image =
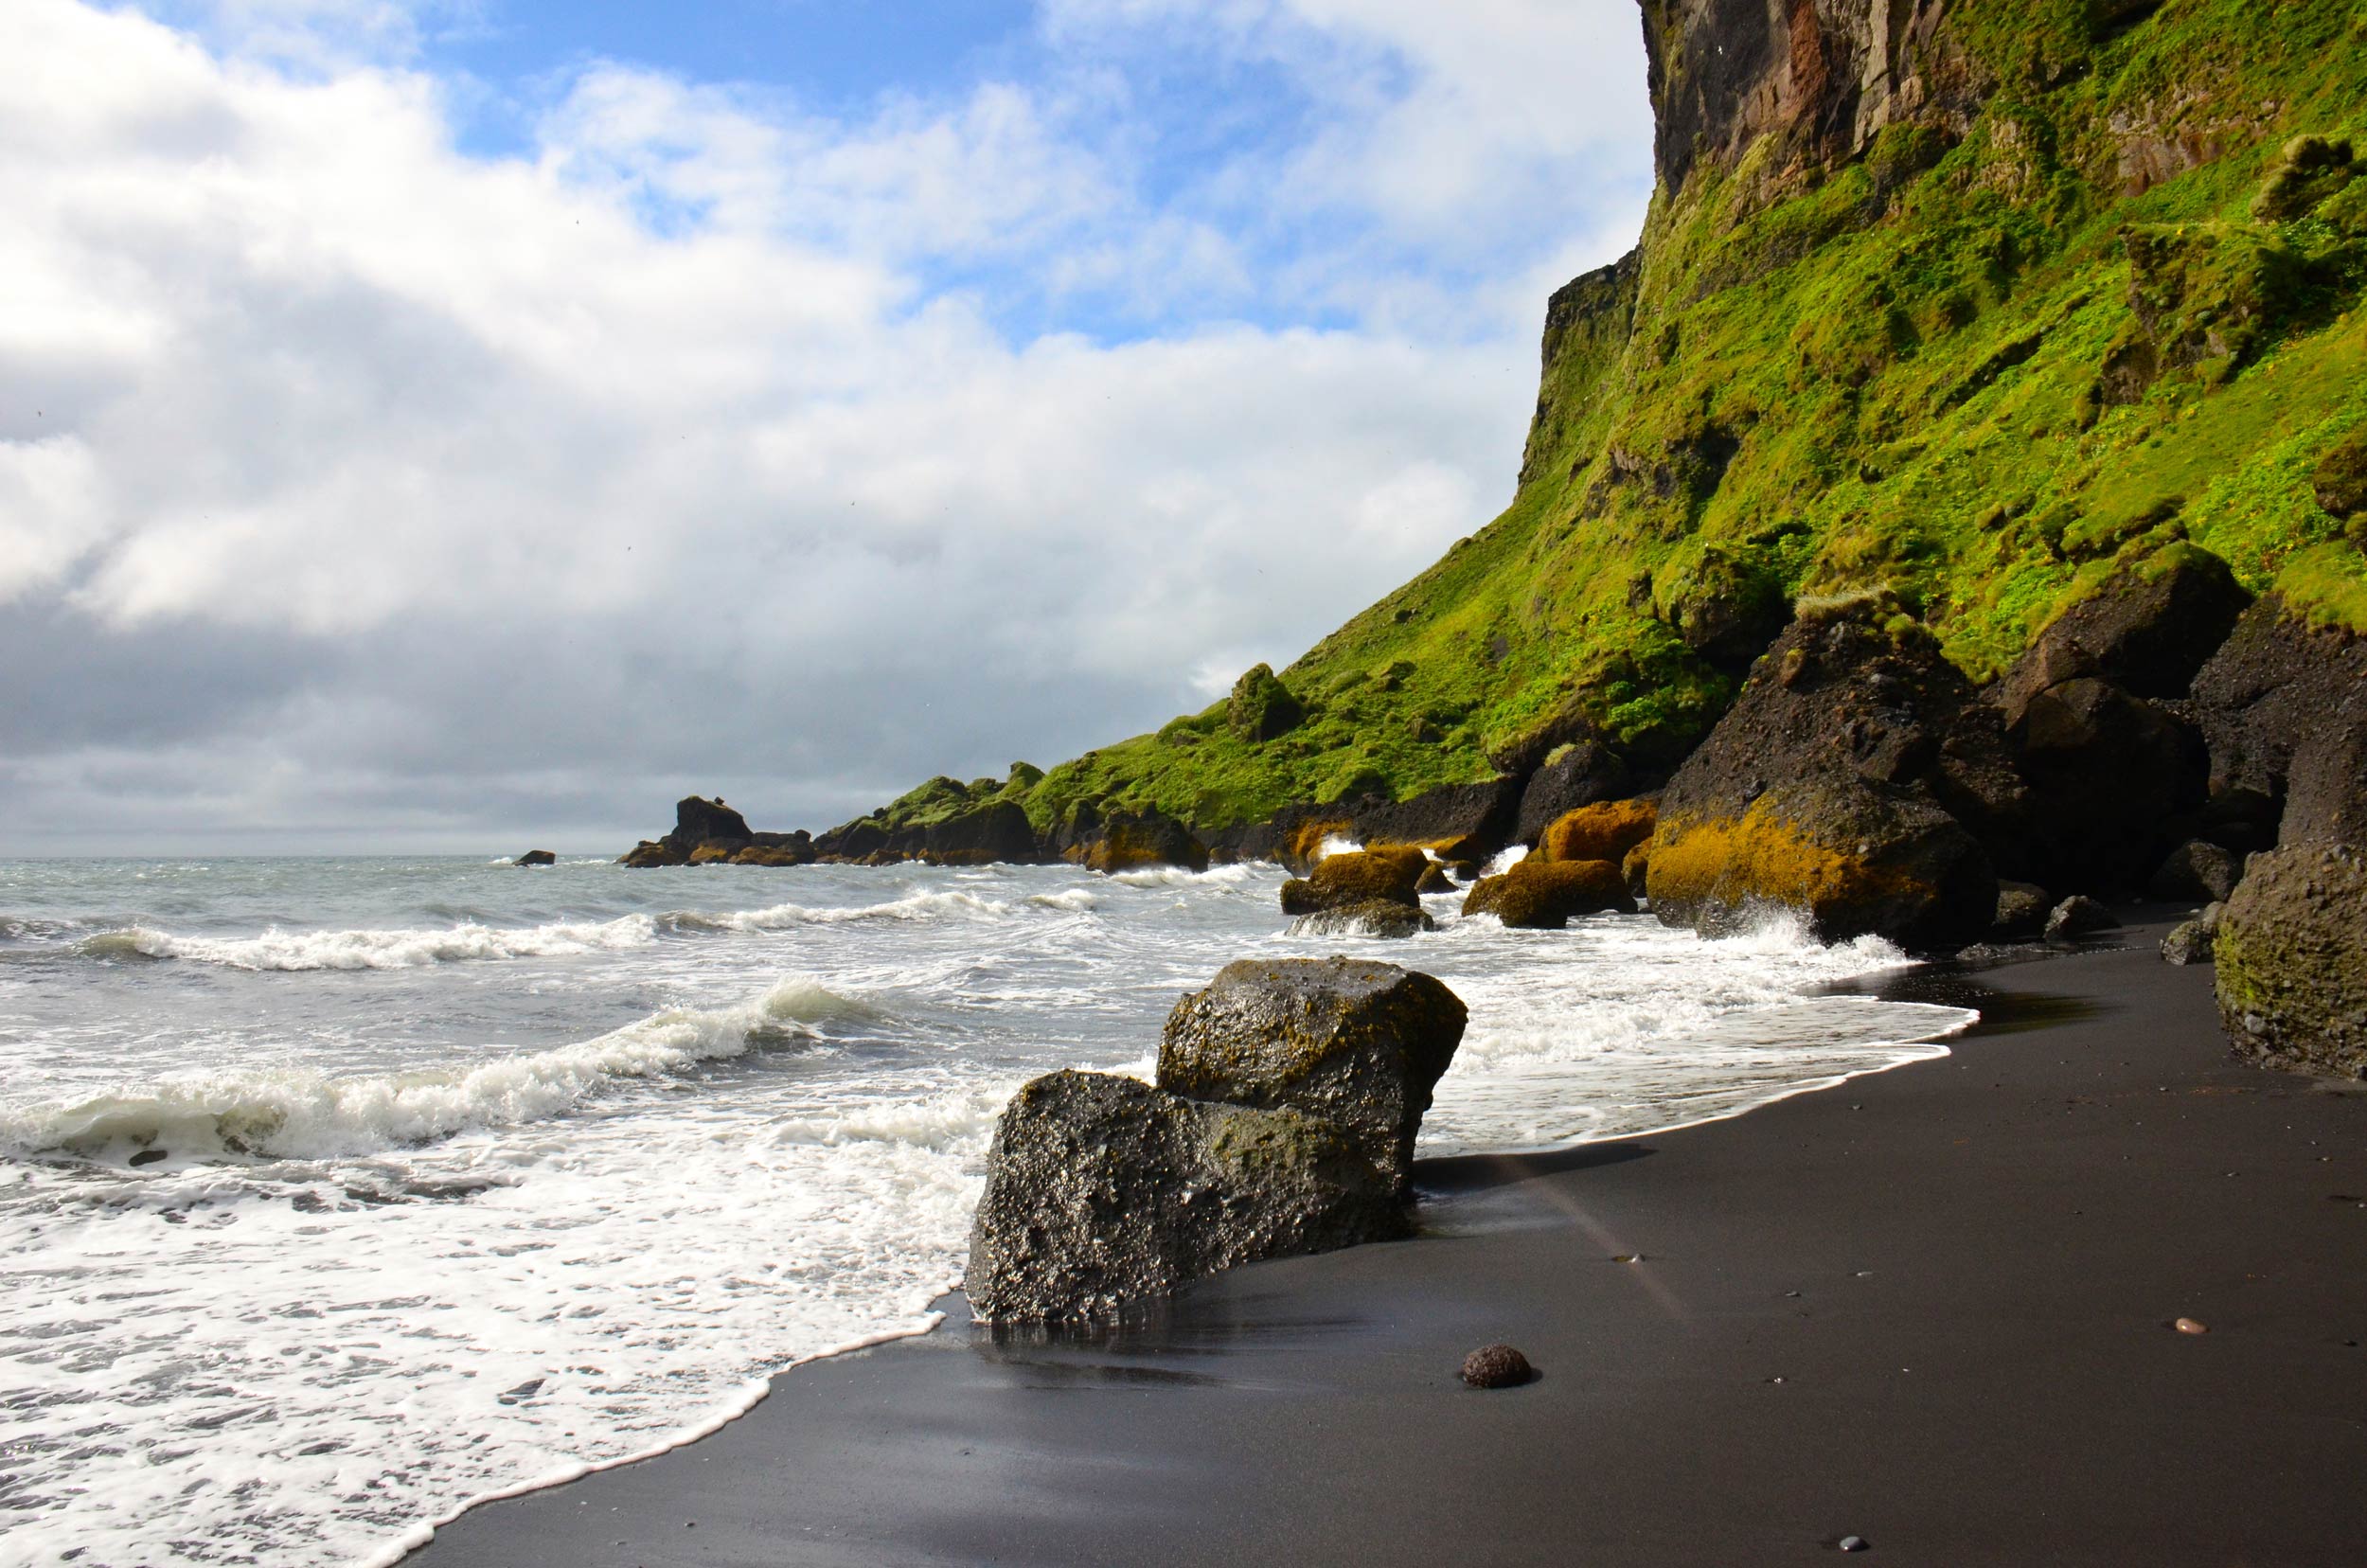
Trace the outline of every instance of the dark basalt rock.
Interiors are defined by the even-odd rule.
[[[1464,1004],[1437,979],[1391,965],[1335,956],[1325,960],[1240,960],[1225,967],[1205,989],[1184,998],[1168,1018],[1158,1060],[1158,1086],[1185,1096],[1260,1108],[1288,1107],[1325,1118],[1345,1129],[1396,1190],[1403,1190],[1415,1135],[1436,1082],[1451,1060],[1468,1019]]]
[[[1421,909],[1387,900],[1373,900],[1340,906],[1296,918],[1287,933],[1293,936],[1346,935],[1398,939],[1436,929],[1435,921]]]
[[[556,862],[555,853],[545,850],[536,849],[525,852],[511,863],[515,866],[523,867],[554,865]]]
[[[1166,1294],[1186,1282],[1242,1263],[1401,1237],[1410,1226],[1397,1185],[1346,1128],[1293,1108],[1260,1110],[1188,1099],[1132,1078],[1066,1071],[1029,1082],[1005,1111],[988,1158],[988,1184],[974,1220],[965,1288],[981,1321],[1109,1319],[1131,1302]]]
[[[2007,939],[2040,935],[2056,901],[2046,889],[2028,882],[2001,881],[1992,935]]]
[[[2032,827],[2023,863],[2045,866],[2050,877],[2075,886],[2117,890],[2140,884],[2180,831],[2206,804],[2207,757],[2198,733],[2162,706],[2135,697],[2111,681],[2080,676],[2030,696],[2008,729],[2030,792]]]
[[[1956,946],[1986,935],[1997,913],[1997,876],[1985,842],[2018,843],[2027,796],[2009,759],[1998,711],[1980,700],[1921,625],[1878,598],[1819,608],[1798,619],[1756,667],[1735,704],[1661,793],[1658,829],[1647,849],[1646,892],[1661,920],[1714,934],[1740,929],[1765,908],[1801,911],[1822,940],[1878,933],[1919,947]]]
[[[1473,1351],[1464,1360],[1459,1374],[1463,1381],[1475,1388],[1489,1390],[1522,1385],[1533,1380],[1536,1374],[1524,1354],[1511,1345],[1497,1343]]]
[[[1306,879],[1287,881],[1280,891],[1281,907],[1287,915],[1308,915],[1374,901],[1395,902],[1419,912],[1418,882],[1431,863],[1422,851],[1402,845],[1330,855],[1319,863]]]
[[[1347,813],[1360,839],[1366,844],[1427,846],[1448,860],[1486,857],[1508,842],[1522,799],[1522,781],[1508,776],[1469,784],[1442,786],[1404,801],[1364,799],[1347,803]]]
[[[2000,683],[1995,694],[2030,793],[2030,839],[2018,863],[2071,885],[2113,890],[2136,886],[2206,808],[2207,756],[2198,734],[2170,700],[2181,697],[2205,661],[2225,642],[2251,601],[2222,559],[2188,544],[2175,543],[2113,575],[2097,591],[2049,624]]]
[[[2313,629],[2288,610],[2280,597],[2269,593],[2244,614],[2232,635],[2194,679],[2191,706],[2208,748],[2211,807],[2268,801],[2274,811],[2286,798],[2298,743],[2325,730],[2329,721],[2367,682],[2367,640],[2339,629]]]
[[[1629,793],[1629,772],[1620,756],[1602,743],[1590,738],[1555,748],[1528,778],[1520,798],[1510,841],[1534,846],[1550,824],[1575,811],[1605,801],[1619,799]]]
[[[1011,800],[994,800],[925,828],[918,853],[935,864],[972,865],[1002,863],[1023,864],[1039,860],[1037,837],[1023,808]]]
[[[725,805],[720,797],[708,799],[693,795],[683,799],[677,803],[677,823],[666,840],[685,853],[703,845],[713,843],[745,844],[754,837],[742,814]]]
[[[2228,897],[2241,876],[2242,864],[2237,856],[2222,846],[2200,839],[2182,844],[2166,858],[2147,884],[2148,897],[2163,901],[2222,901]]]
[[[1232,689],[1227,703],[1226,722],[1235,735],[1254,742],[1273,739],[1296,727],[1305,718],[1304,706],[1266,664],[1259,664],[1241,675]]]
[[[1573,918],[1601,912],[1632,913],[1636,907],[1619,864],[1607,861],[1541,861],[1531,856],[1499,876],[1483,879],[1468,892],[1462,909],[1464,916],[1493,914],[1504,927],[1517,929],[1560,929]]]
[[[2287,843],[2323,842],[2367,846],[2367,684],[2355,688],[2295,746],[2288,782],[2288,797],[2282,823],[2282,837]]]
[[[2104,904],[2084,895],[2075,895],[2059,902],[2048,916],[2044,927],[2045,939],[2054,942],[2068,942],[2097,932],[2118,928],[2121,923]]]
[[[2361,910],[2367,910],[2367,859],[2353,846],[2318,841],[2301,843],[2255,857],[2225,907],[2216,941],[2216,989],[2221,1014],[2237,1056],[2274,1069],[2367,1079],[2367,943],[2361,940]]]
[[[2184,696],[2202,665],[2224,644],[2251,601],[2223,559],[2181,543],[2167,547],[2109,578],[2098,590],[2050,623],[2002,681],[1999,697],[2010,725],[2020,720],[2023,707],[2040,691],[2084,676],[2108,680],[2141,698],[2165,699]]]
[[[1136,814],[1117,813],[1111,816],[1081,854],[1081,862],[1089,870],[1108,874],[1147,867],[1176,866],[1195,871],[1206,871],[1210,858],[1208,847],[1174,818],[1154,811]]]
[[[860,818],[824,833],[814,840],[816,858],[851,863],[863,863],[886,849],[889,836],[885,828],[873,818]]]

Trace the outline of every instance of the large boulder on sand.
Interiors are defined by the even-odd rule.
[[[1434,977],[1384,964],[1335,956],[1325,960],[1239,960],[1221,970],[1208,988],[1179,1002],[1166,1025],[1158,1060],[1159,1087],[1185,1096],[1260,1108],[1288,1107],[1327,1118],[1347,1131],[1395,1186],[1403,1188],[1417,1129],[1430,1105],[1433,1088],[1451,1060],[1468,1021],[1465,1004]]]
[[[2279,848],[2252,856],[2220,915],[2216,948],[2218,1004],[2237,1054],[2270,1067],[2367,1078],[2367,940],[2362,940],[2362,911],[2367,911],[2367,688],[2359,688],[2319,722],[2292,755],[2289,796]]]
[[[2222,912],[2216,946],[2217,999],[2235,1054],[2271,1068],[2367,1079],[2367,943],[2361,940],[2361,910],[2367,910],[2367,857],[2352,846],[2316,841],[2256,855]]]
[[[974,1219],[965,1287],[976,1316],[985,1321],[1108,1319],[1132,1301],[1163,1295],[1192,1279],[1261,1258],[1326,1250],[1405,1235],[1409,1223],[1395,1185],[1344,1127],[1293,1109],[1259,1110],[1191,1100],[1128,1078],[1063,1071],[1026,1084],[1003,1114],[988,1155],[987,1186]]]
[[[982,1321],[1111,1318],[1128,1304],[1240,1263],[1406,1235],[1407,1168],[1422,1114],[1460,1040],[1464,1005],[1434,979],[1386,965],[1337,959],[1236,962],[1173,1010],[1160,1052],[1159,1084],[1077,1071],[1058,1073],[1028,1083],[1004,1112],[988,1159],[988,1184],[973,1224],[966,1289]]]
[[[1392,901],[1419,909],[1417,884],[1430,861],[1420,849],[1400,846],[1388,846],[1330,855],[1318,863],[1307,878],[1287,881],[1280,891],[1281,907],[1286,914],[1308,915],[1375,900]]]
[[[1604,912],[1632,913],[1636,907],[1619,864],[1601,860],[1545,862],[1533,857],[1517,864],[1504,873],[1481,880],[1468,892],[1461,912],[1466,915],[1494,915],[1504,926],[1519,929],[1559,929],[1575,917]]]
[[[1981,938],[1996,918],[1997,879],[1984,837],[2010,837],[2024,800],[1996,710],[1981,701],[1922,626],[1879,599],[1864,598],[1806,612],[1755,667],[1736,703],[1664,789],[1647,863],[1647,896],[1662,921],[1717,935],[1743,927],[1762,909],[1796,910],[1825,941],[1874,933],[1923,947],[1951,946]]]

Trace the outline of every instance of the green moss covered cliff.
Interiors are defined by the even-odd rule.
[[[968,786],[939,779],[879,815],[888,826],[957,813],[988,797],[1020,806],[1039,834],[1117,812],[1159,811],[1215,841],[1293,805],[1417,794],[1532,768],[1564,742],[1595,739],[1646,776],[1673,765],[1715,722],[1799,599],[1884,588],[1925,620],[1964,672],[1985,682],[2109,574],[2187,540],[2226,559],[2243,583],[2320,620],[2367,627],[2367,561],[2338,510],[2357,508],[2367,417],[2367,5],[2350,0],[1645,0],[1661,182],[1637,251],[1559,291],[1548,305],[1538,410],[1512,506],[1278,674],[1253,671],[1231,700],[1051,769]]]

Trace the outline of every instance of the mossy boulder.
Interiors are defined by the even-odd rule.
[[[2312,472],[2312,489],[2319,505],[2335,517],[2348,519],[2367,512],[2367,423],[2360,423],[2323,454]]]
[[[1258,664],[1239,677],[1231,691],[1226,705],[1226,723],[1233,736],[1257,743],[1273,739],[1299,726],[1307,714],[1302,703],[1265,664]]]
[[[691,852],[688,858],[688,864],[697,865],[731,863],[738,851],[731,845],[713,843],[701,845]]]
[[[2305,134],[2287,142],[2252,205],[2252,216],[2265,223],[2284,223],[2306,217],[2351,184],[2358,171],[2352,142]]]
[[[652,868],[687,864],[688,855],[677,853],[672,846],[661,840],[643,840],[618,859],[617,864],[632,868]]]
[[[1545,863],[1604,861],[1619,864],[1632,848],[1649,840],[1658,823],[1658,803],[1650,799],[1633,799],[1592,805],[1570,812],[1551,823],[1540,836],[1532,858]]]
[[[2027,798],[2008,756],[2001,722],[1919,625],[1877,597],[1810,607],[1758,665],[1735,704],[1664,791],[1648,856],[1647,895],[1660,919],[1715,935],[1742,928],[1770,910],[1796,911],[1824,941],[1875,933],[1926,948],[1958,945],[1986,934],[1996,914],[1997,877],[1983,837],[2016,834]]]
[[[1101,826],[1100,833],[1082,849],[1081,862],[1089,870],[1106,874],[1148,867],[1174,866],[1204,872],[1209,864],[1209,848],[1178,821],[1160,812],[1135,814],[1114,813]]]
[[[1111,1320],[1135,1302],[1166,1294],[1187,1282],[1250,1261],[1400,1237],[1410,1229],[1404,1204],[1388,1172],[1376,1167],[1350,1129],[1293,1108],[1263,1110],[1192,1100],[1133,1078],[1071,1071],[1038,1078],[1021,1090],[1002,1114],[988,1158],[987,1185],[974,1218],[965,1287],[976,1317],[988,1322]]]
[[[1279,898],[1285,914],[1307,915],[1370,901],[1387,901],[1419,909],[1418,882],[1431,861],[1420,849],[1402,846],[1385,846],[1331,855],[1317,864],[1308,878],[1285,882]]]
[[[2361,940],[2361,910],[2367,910],[2367,860],[2356,846],[2321,841],[2303,843],[2254,857],[2221,915],[2215,949],[2218,1005],[2236,1055],[2264,1066],[2350,1078],[2367,1078],[2367,943]]]
[[[1604,860],[1541,862],[1531,856],[1499,876],[1483,879],[1468,892],[1462,911],[1466,915],[1493,915],[1506,927],[1520,929],[1560,929],[1573,918],[1602,912],[1632,913],[1636,907],[1619,864]]]
[[[1286,1108],[1319,1116],[1348,1131],[1378,1173],[1402,1190],[1415,1136],[1437,1080],[1451,1061],[1467,1023],[1466,1006],[1436,978],[1386,964],[1335,957],[1321,960],[1239,960],[1224,968],[1205,989],[1183,998],[1167,1020],[1158,1059],[1158,1086],[1188,1097],[1266,1109]]]

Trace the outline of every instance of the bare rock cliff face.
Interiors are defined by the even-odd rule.
[[[1657,112],[1656,164],[1663,187],[1676,192],[1699,160],[1731,163],[1763,134],[1783,135],[1789,161],[1829,165],[1857,153],[1883,126],[1901,121],[1935,122],[1961,129],[1978,103],[1969,74],[1942,27],[1950,0],[1642,0],[1652,98]]]

